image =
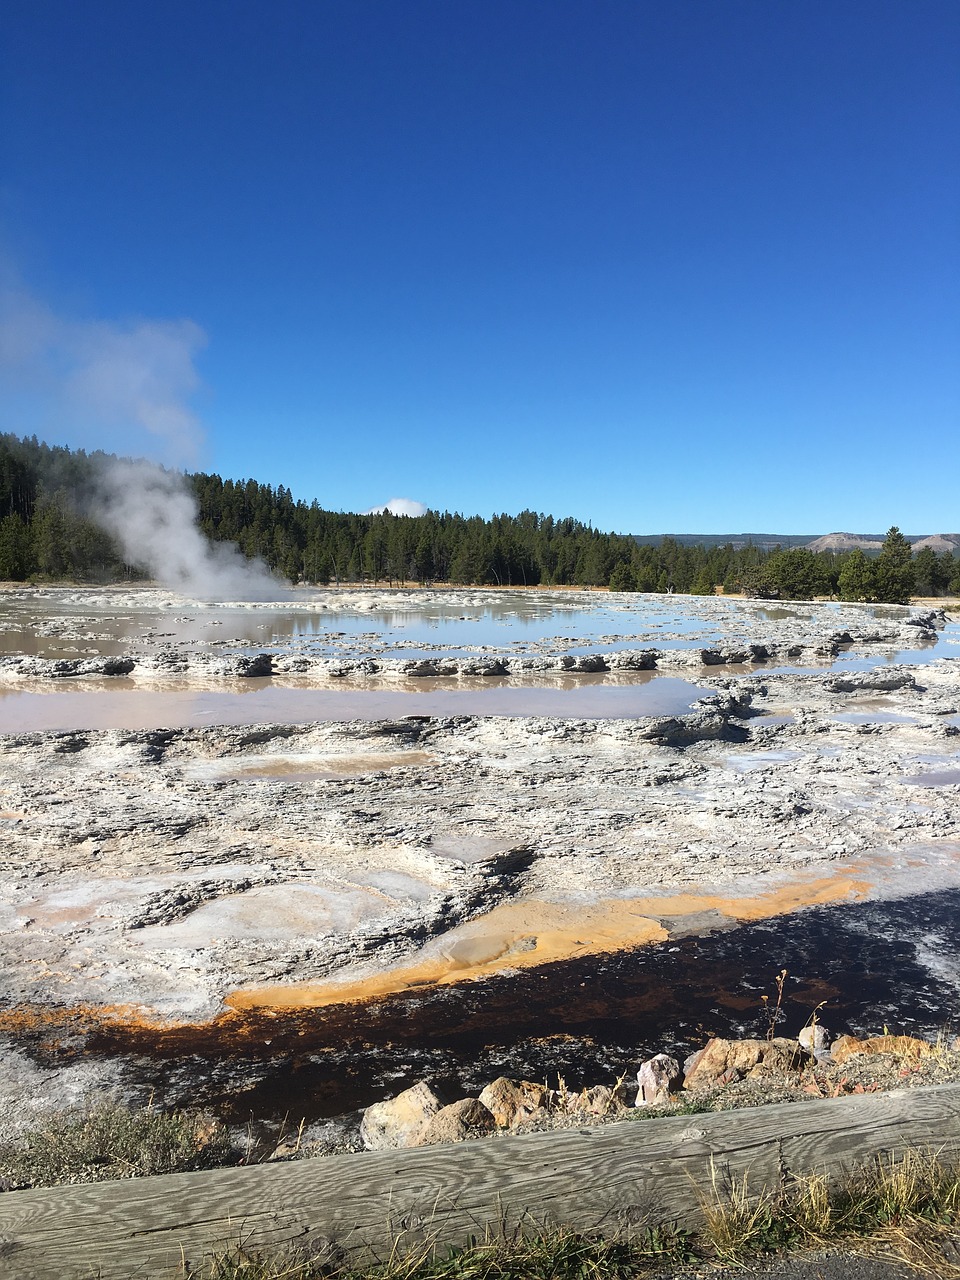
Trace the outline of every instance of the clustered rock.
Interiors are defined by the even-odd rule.
[[[943,610],[929,610],[883,625],[833,630],[814,624],[807,635],[677,648],[617,649],[586,654],[563,652],[561,637],[523,652],[503,651],[477,645],[478,651],[459,658],[441,654],[412,659],[398,654],[347,653],[334,655],[307,651],[248,653],[246,640],[237,637],[234,653],[222,650],[228,641],[212,641],[205,647],[166,644],[119,656],[92,654],[53,658],[23,653],[0,655],[0,673],[6,681],[111,676],[150,680],[188,673],[208,680],[296,676],[337,683],[346,678],[392,680],[478,677],[533,676],[555,672],[587,674],[696,668],[730,665],[760,666],[768,663],[831,660],[853,645],[896,649],[934,642],[948,620]],[[854,681],[850,688],[898,688],[897,684],[874,684]]]
[[[558,1088],[500,1077],[484,1087],[477,1097],[448,1102],[425,1080],[392,1098],[372,1105],[364,1112],[360,1133],[365,1148],[372,1150],[414,1147],[461,1141],[501,1131],[517,1130],[573,1116],[586,1123],[592,1118],[607,1118],[627,1112],[633,1088],[622,1078],[613,1087],[599,1085],[569,1092],[561,1082]],[[715,1037],[683,1063],[663,1052],[643,1062],[638,1071],[633,1107],[668,1107],[681,1089],[692,1093],[712,1091],[742,1080],[771,1082],[799,1074],[816,1063],[839,1064],[856,1055],[894,1054],[900,1060],[918,1059],[935,1051],[927,1041],[906,1035],[885,1035],[862,1039],[847,1034],[832,1040],[822,1024],[807,1025],[795,1039],[779,1037],[734,1040]]]
[[[626,1090],[622,1084],[612,1087],[598,1085],[576,1092],[527,1081],[516,1082],[500,1077],[484,1087],[476,1099],[468,1097],[445,1105],[441,1095],[423,1080],[393,1098],[372,1105],[364,1112],[360,1133],[365,1147],[371,1150],[432,1145],[438,1143],[460,1141],[501,1130],[517,1129],[525,1124],[560,1114],[601,1117],[626,1110]]]

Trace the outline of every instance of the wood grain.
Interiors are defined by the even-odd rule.
[[[960,1156],[960,1084],[616,1124],[577,1130],[503,1137],[448,1146],[303,1160],[286,1163],[1,1194],[0,1199],[0,1274],[7,1280],[167,1280],[211,1252],[243,1242],[265,1252],[287,1249],[385,1253],[398,1235],[411,1244],[430,1238],[460,1243],[490,1227],[559,1223],[611,1232],[659,1219],[694,1224],[714,1181],[722,1185],[748,1178],[751,1189],[776,1186],[782,1176],[819,1171],[836,1173],[885,1152],[920,1146]]]

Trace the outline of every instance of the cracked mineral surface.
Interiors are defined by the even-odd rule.
[[[676,951],[682,941],[823,908],[937,899],[960,888],[960,626],[936,609],[655,597],[582,592],[356,591],[297,593],[275,605],[199,605],[156,590],[16,590],[0,592],[0,1028],[8,1045],[0,1092],[64,1100],[124,1078],[115,1056],[98,1071],[88,1052],[92,1027],[198,1027],[262,1012],[314,1009],[455,990],[642,947]],[[958,958],[931,923],[917,942],[928,971],[959,987]],[[511,1043],[510,1014],[502,1015],[500,1042]]]

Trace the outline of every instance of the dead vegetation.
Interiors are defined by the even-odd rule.
[[[835,1182],[817,1174],[789,1180],[775,1190],[752,1188],[748,1182],[726,1183],[718,1171],[701,1195],[702,1225],[691,1232],[674,1223],[650,1224],[621,1237],[591,1236],[561,1228],[544,1232],[531,1225],[508,1235],[487,1233],[463,1249],[430,1242],[408,1252],[397,1243],[388,1256],[360,1268],[330,1257],[265,1259],[241,1249],[209,1260],[202,1269],[191,1273],[200,1280],[406,1280],[626,1280],[668,1269],[709,1267],[710,1273],[721,1275],[729,1268],[749,1268],[785,1253],[827,1251],[883,1258],[939,1280],[960,1280],[960,1254],[956,1246],[960,1224],[960,1165],[929,1151],[909,1151],[876,1159]]]
[[[152,1106],[134,1109],[107,1100],[93,1108],[53,1113],[15,1142],[0,1145],[0,1179],[7,1190],[199,1170],[237,1161],[239,1155],[233,1149],[225,1127],[215,1119],[201,1113],[181,1111],[165,1112]]]

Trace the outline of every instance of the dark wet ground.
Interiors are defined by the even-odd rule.
[[[463,1093],[474,1092],[499,1074],[552,1081],[561,1074],[570,1088],[609,1079],[660,1050],[686,1054],[711,1035],[766,1035],[771,1022],[760,997],[776,1000],[775,976],[788,970],[780,1032],[795,1035],[822,1002],[819,1018],[831,1031],[928,1033],[960,1025],[960,890],[947,890],[894,901],[816,908],[703,936],[683,938],[618,954],[567,961],[475,982],[419,990],[362,1004],[308,1010],[231,1016],[211,1025],[162,1031],[103,1027],[84,1038],[62,1039],[57,1059],[90,1053],[130,1061],[133,1073],[165,1105],[204,1104],[232,1121],[330,1117],[351,1112],[429,1075]]]

